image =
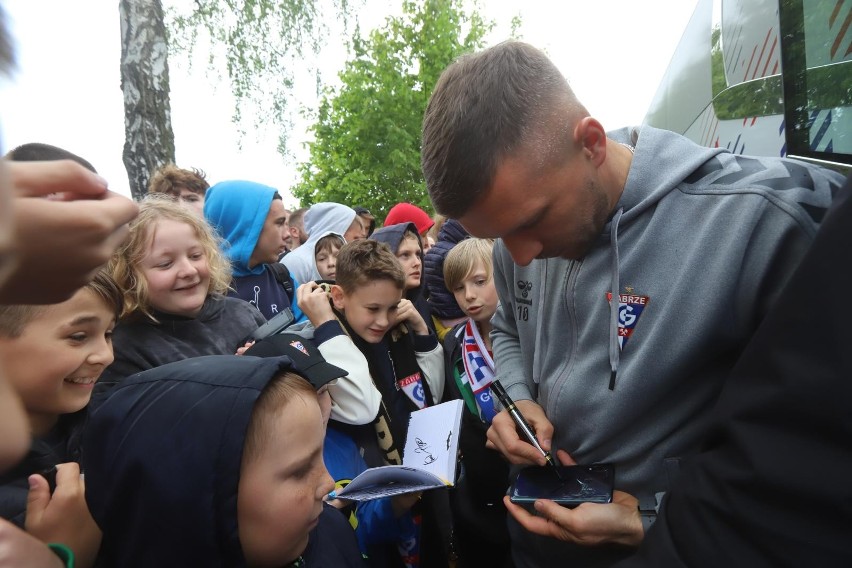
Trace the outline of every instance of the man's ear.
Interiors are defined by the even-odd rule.
[[[331,291],[330,291],[333,304],[335,309],[342,312],[345,308],[345,295],[343,290],[340,286],[335,284],[331,286]]]
[[[606,133],[600,122],[591,117],[585,117],[578,121],[574,131],[574,138],[582,147],[583,153],[588,157],[595,167],[599,167],[606,157],[606,150],[607,140]]]

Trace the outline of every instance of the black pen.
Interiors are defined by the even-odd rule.
[[[543,449],[531,427],[513,401],[502,386],[499,381],[495,379],[491,382],[490,387],[502,405],[508,412],[518,427],[527,439],[545,458],[548,464],[556,468],[557,465],[551,453]]]

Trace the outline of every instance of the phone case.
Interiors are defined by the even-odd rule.
[[[612,502],[612,496],[614,480],[614,468],[612,464],[595,464],[589,465],[531,467],[521,470],[510,488],[510,501],[530,508],[536,499],[548,499],[568,508],[572,508],[587,502],[604,504]]]

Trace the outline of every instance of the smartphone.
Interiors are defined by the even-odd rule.
[[[589,465],[557,466],[533,466],[521,470],[510,488],[509,494],[511,502],[530,508],[536,499],[548,499],[568,508],[572,508],[586,502],[606,504],[612,502],[614,478],[614,468],[612,464],[595,464]]]
[[[282,331],[292,324],[295,318],[290,308],[286,306],[283,310],[257,329],[251,335],[248,339],[258,341]]]

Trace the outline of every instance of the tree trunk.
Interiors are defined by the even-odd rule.
[[[125,143],[123,153],[123,161],[128,174],[131,195],[138,201],[146,194],[149,178],[152,172],[165,163],[173,163],[175,151],[170,112],[168,59],[167,41],[161,0],[119,0],[122,44],[121,63],[121,86],[124,98],[125,122]]]

